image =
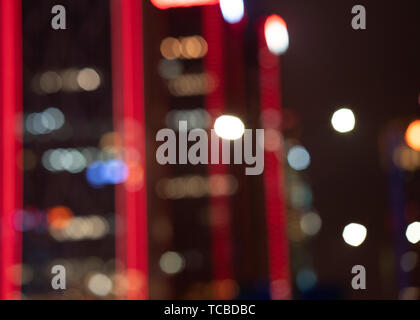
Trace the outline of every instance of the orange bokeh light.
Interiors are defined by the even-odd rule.
[[[141,165],[136,162],[132,162],[127,164],[129,174],[125,182],[126,189],[129,191],[134,191],[139,189],[144,186],[144,182],[145,174],[144,169]]]
[[[410,124],[406,132],[405,139],[408,146],[417,151],[420,151],[420,120],[416,120]]]
[[[67,207],[62,206],[58,206],[48,210],[47,215],[47,221],[51,228],[56,229],[63,229],[68,226],[68,225],[73,217],[73,212]]]
[[[286,21],[285,23],[284,19],[279,16],[275,14],[273,14],[268,17],[265,22],[265,29],[267,29],[270,25],[278,23],[282,24],[283,26],[287,28]]]

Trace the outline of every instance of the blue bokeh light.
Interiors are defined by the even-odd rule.
[[[100,188],[106,185],[111,184],[119,184],[125,182],[128,176],[128,170],[127,166],[123,161],[119,160],[112,160],[105,162],[97,161],[89,165],[86,172],[86,177],[88,182],[92,187],[96,188]]]

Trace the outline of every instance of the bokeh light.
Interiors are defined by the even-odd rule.
[[[360,246],[364,241],[365,240],[367,235],[367,231],[366,227],[360,224],[355,223],[351,223],[344,228],[342,235],[345,242],[350,245],[356,247]]]
[[[214,126],[215,131],[217,135],[223,139],[228,140],[235,140],[240,139],[243,135],[245,131],[245,126],[241,119],[237,117],[228,115],[223,115],[216,119]]]
[[[166,273],[171,275],[176,274],[180,272],[184,269],[185,265],[185,261],[184,259],[179,253],[170,251],[165,253],[161,256],[159,264],[162,271]]]
[[[220,0],[220,6],[222,13],[223,16],[226,22],[233,24],[240,22],[244,16],[245,11],[244,2],[243,0]]]
[[[407,228],[406,232],[406,236],[409,242],[413,244],[417,244],[420,240],[420,222],[412,222]]]
[[[54,229],[63,229],[69,225],[71,220],[72,219],[74,215],[72,211],[68,207],[62,206],[58,206],[52,208],[48,210],[47,215],[47,220],[49,224],[50,227]]]
[[[347,108],[341,108],[334,113],[331,120],[331,123],[334,129],[338,132],[343,133],[347,133],[352,131],[354,130],[356,121],[355,116],[352,110]]]
[[[105,162],[101,161],[97,161],[90,164],[86,172],[86,178],[90,185],[97,188],[102,187],[108,184],[119,184],[124,182],[128,177],[129,171],[127,165],[123,161],[119,160],[110,160]]]
[[[312,236],[317,234],[320,230],[322,225],[322,221],[319,215],[315,213],[311,212],[306,214],[305,214],[301,217],[300,224],[302,231],[306,234]]]
[[[170,179],[166,178],[158,181],[156,191],[160,198],[176,200],[190,198],[200,198],[208,196],[230,196],[236,193],[238,188],[238,182],[235,177],[231,175],[214,174],[208,177],[196,175],[190,175],[173,178]]]
[[[289,47],[289,36],[286,23],[280,16],[276,15],[272,15],[266,19],[264,29],[265,27],[265,34],[267,45],[271,53],[276,55],[280,55],[285,53]]]
[[[77,82],[80,87],[81,88],[86,91],[93,91],[97,89],[100,86],[101,82],[101,78],[97,71],[91,68],[87,68],[80,70],[77,76]]]
[[[164,58],[168,60],[183,59],[189,60],[194,59],[198,59],[202,58],[207,54],[208,50],[208,45],[206,41],[203,37],[197,35],[195,36],[182,37],[180,38],[168,37],[162,40],[160,48],[161,53]]]
[[[420,167],[420,151],[415,150],[404,144],[394,149],[393,155],[393,161],[394,163],[397,167],[407,171],[411,171],[413,172],[419,169]]]
[[[417,151],[420,151],[420,120],[416,120],[410,124],[406,131],[405,138],[405,140],[408,146]]]
[[[213,79],[209,74],[205,73],[199,73],[197,74],[184,74],[169,80],[168,83],[168,90],[173,96],[178,97],[196,96],[208,94],[213,91],[215,87],[215,83]]]
[[[62,87],[62,80],[60,76],[57,72],[52,71],[48,71],[39,76],[39,89],[40,89],[42,93],[49,94],[55,93],[59,91]]]
[[[289,151],[287,155],[287,160],[290,167],[298,171],[301,171],[306,169],[309,167],[311,160],[309,152],[302,146],[293,146]]]
[[[300,270],[299,270],[296,277],[296,282],[298,289],[302,292],[306,292],[314,288],[317,282],[317,276],[314,270],[310,268],[304,268]]]
[[[74,217],[70,219],[68,224],[63,228],[58,229],[56,228],[50,228],[49,231],[50,235],[56,240],[60,242],[71,241],[93,240],[97,240],[102,238],[106,236],[109,232],[110,228],[109,223],[105,218],[100,216],[92,215],[93,216]]]
[[[113,284],[111,280],[107,275],[100,273],[96,273],[89,277],[88,282],[88,289],[94,294],[100,297],[104,297],[110,294],[113,288]]]
[[[43,154],[42,159],[42,163],[45,169],[52,172],[57,172],[66,171],[73,174],[79,173],[83,171],[86,167],[89,161],[86,156],[83,152],[75,149],[54,149],[52,150],[48,150]]]
[[[40,113],[32,113],[26,116],[25,124],[25,128],[27,132],[33,135],[45,135],[62,128],[65,122],[65,118],[63,113],[59,109],[55,108],[49,108],[44,111]]]

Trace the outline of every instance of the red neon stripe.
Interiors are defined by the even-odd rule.
[[[164,9],[179,7],[186,7],[199,6],[217,4],[219,3],[219,0],[151,0],[152,4],[154,4],[157,8]]]
[[[21,234],[14,229],[13,222],[14,213],[21,207],[22,191],[22,178],[18,163],[22,150],[18,137],[20,129],[18,122],[18,117],[21,113],[22,109],[21,84],[22,65],[21,38],[21,2],[16,0],[0,0],[0,124],[0,174],[0,261],[0,299],[15,299],[19,297],[19,287],[12,282],[13,276],[12,268],[21,261]]]
[[[148,299],[148,244],[147,221],[147,209],[145,168],[146,164],[145,157],[145,116],[144,87],[142,17],[142,0],[111,0],[112,29],[113,45],[113,77],[114,111],[115,125],[123,136],[125,151],[132,150],[137,151],[141,159],[135,165],[140,168],[144,176],[143,183],[135,188],[125,185],[118,186],[116,192],[117,229],[116,244],[118,258],[125,263],[124,271],[127,283],[127,294],[125,298],[132,300]]]
[[[270,281],[271,295],[272,299],[291,299],[291,293],[289,263],[289,254],[286,229],[286,216],[284,176],[284,168],[282,158],[277,156],[275,152],[265,151],[265,169],[264,174],[265,196],[268,239]],[[268,49],[265,38],[264,29],[264,22],[259,27],[260,71],[260,80],[261,110],[276,110],[282,118],[282,108],[281,85],[280,75],[281,73],[279,58],[271,53]],[[277,154],[283,155],[283,150],[281,146]]]
[[[203,34],[208,44],[208,52],[205,59],[205,68],[207,73],[214,77],[217,83],[216,89],[211,93],[206,96],[206,108],[210,114],[213,120],[224,113],[225,107],[224,62],[223,43],[223,19],[218,6],[208,6],[202,8]],[[229,204],[229,198],[225,196],[210,198],[210,215],[212,223],[212,247],[213,277],[217,284],[225,280],[232,280],[233,278],[231,232],[231,216]],[[220,174],[224,174],[228,173],[226,165],[218,164],[220,165],[209,165],[209,175]],[[223,298],[223,292],[216,292],[216,298]],[[221,223],[215,223],[215,222],[224,221]]]

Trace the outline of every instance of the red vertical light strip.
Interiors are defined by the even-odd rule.
[[[129,178],[124,185],[117,186],[116,191],[117,233],[116,240],[117,256],[124,266],[122,270],[126,277],[126,296],[122,297],[131,300],[141,300],[148,299],[148,251],[146,178],[145,116],[144,86],[142,6],[142,0],[111,0],[112,34],[114,118],[114,123],[123,137],[124,157],[129,169]],[[129,155],[134,153],[140,155],[140,159],[135,163],[130,162]]]
[[[287,228],[285,198],[284,173],[283,158],[283,146],[281,145],[279,150],[273,152],[265,150],[265,166],[264,177],[267,229],[268,235],[269,264],[271,296],[273,300],[287,299],[291,299],[291,293],[289,263],[289,254],[287,238]],[[282,105],[280,71],[280,59],[269,51],[266,42],[264,30],[264,23],[259,24],[259,49],[261,110],[264,112],[268,110],[277,113],[280,119],[282,119]],[[281,131],[281,127],[273,128],[264,127],[264,129],[275,129]]]
[[[0,134],[0,220],[0,299],[17,299],[19,294],[19,287],[12,281],[17,269],[13,270],[14,266],[19,264],[21,259],[21,234],[15,230],[13,223],[14,213],[21,207],[22,193],[22,176],[18,164],[22,150],[19,136],[21,131],[18,119],[22,111],[22,93],[21,89],[22,75],[21,22],[21,2],[17,0],[0,0],[0,7]]]
[[[226,282],[233,279],[232,255],[231,232],[231,220],[229,202],[229,198],[226,196],[210,197],[210,216],[212,228],[211,232],[212,240],[212,248],[213,278],[216,284],[215,297],[219,299],[229,298],[229,287]],[[206,72],[216,81],[216,87],[214,91],[206,95],[205,105],[213,121],[218,117],[224,113],[225,107],[224,63],[223,42],[223,19],[218,5],[202,7],[203,34],[208,44],[208,52],[205,58],[205,66]],[[209,164],[209,175],[224,174],[228,173],[226,165],[220,164]]]

